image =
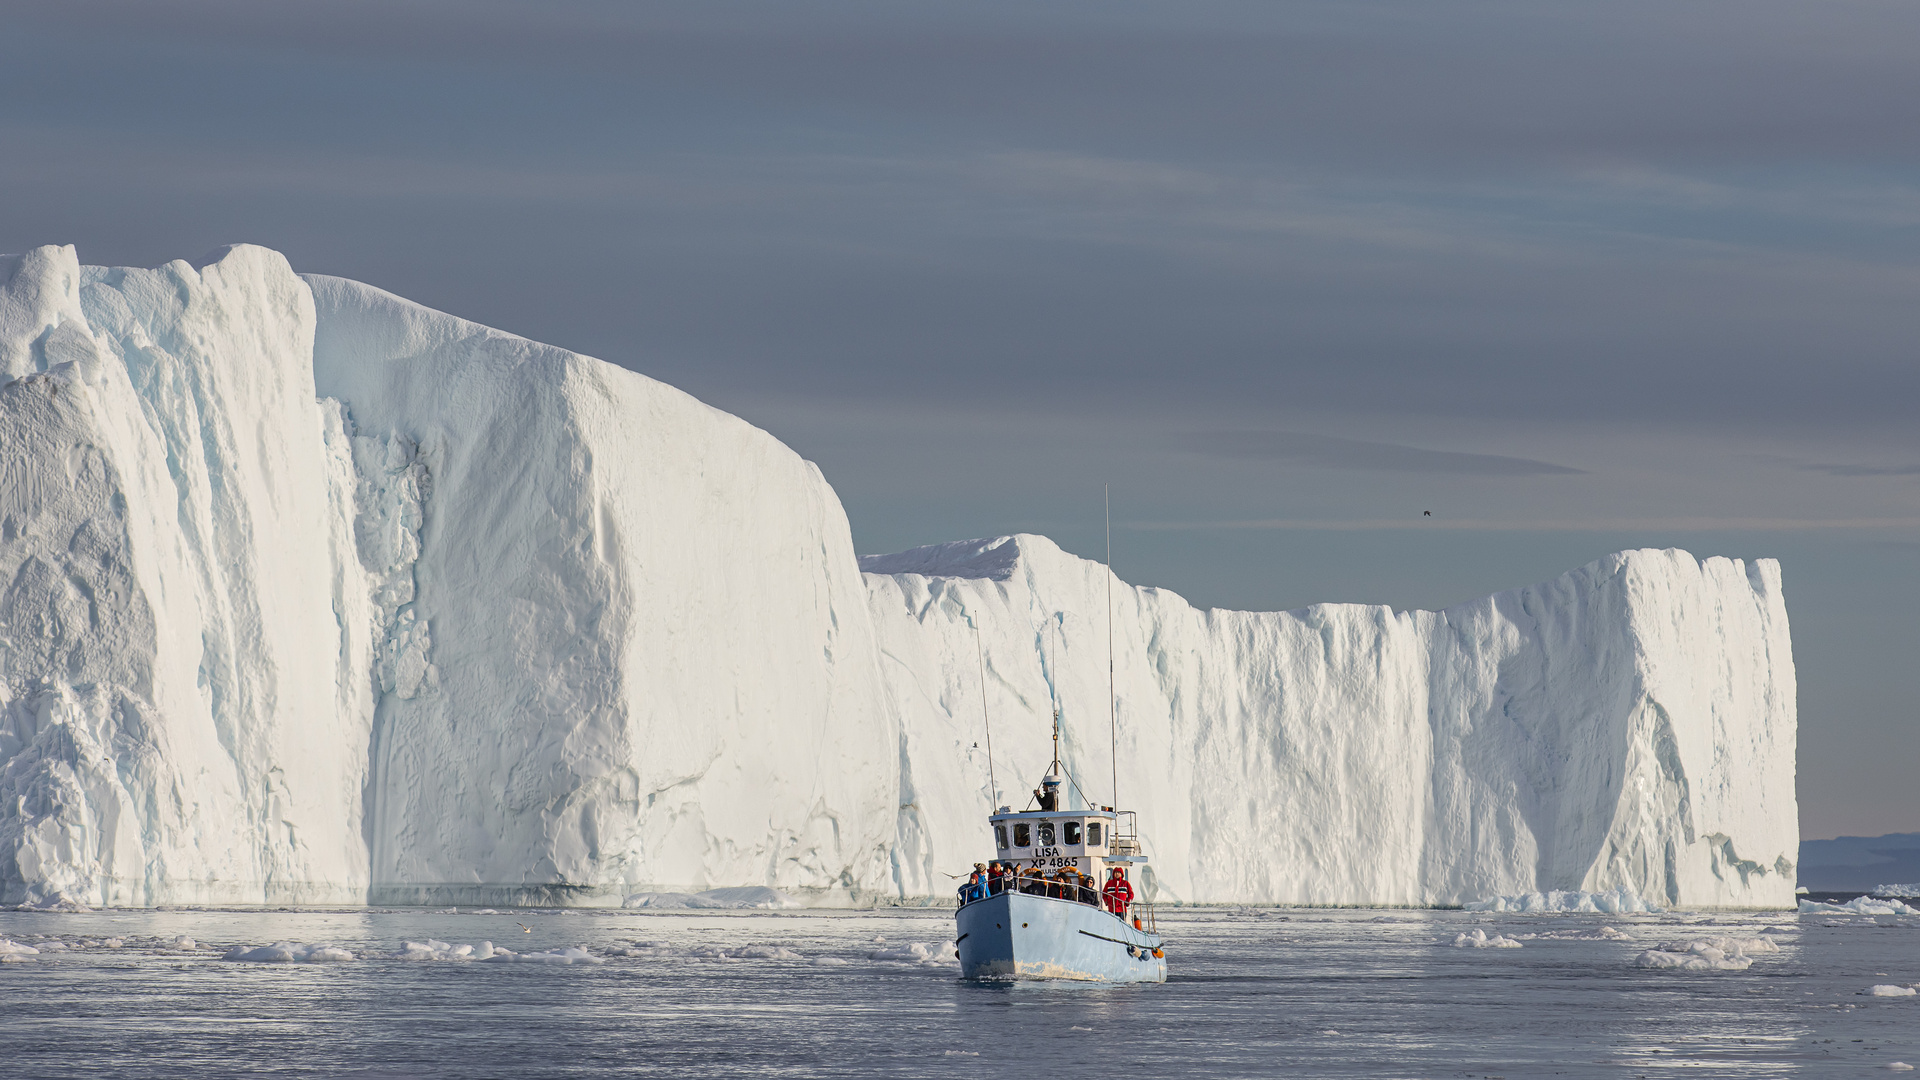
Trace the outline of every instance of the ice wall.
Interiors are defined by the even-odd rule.
[[[255,248],[232,251],[199,268],[180,261],[151,271],[81,268],[72,248],[43,248],[0,264],[0,482],[0,870],[0,900],[138,904],[169,902],[355,901],[365,896],[367,864],[359,823],[367,706],[362,587],[351,567],[350,470],[312,386],[312,299],[278,254]]]
[[[992,803],[980,706],[983,665],[1001,801],[1019,802],[1044,763],[1049,697],[1062,701],[1074,773],[1090,799],[1110,802],[1104,570],[1029,536],[856,560],[843,510],[817,469],[759,429],[634,372],[440,314],[352,281],[298,277],[277,253],[244,246],[149,271],[82,267],[70,247],[0,261],[0,901],[112,903],[615,902],[632,893],[769,885],[833,903],[946,895],[952,873],[987,855],[983,814]],[[1791,905],[1793,670],[1776,566],[1633,551],[1538,586],[1436,614],[1333,605],[1278,615],[1196,610],[1172,594],[1113,582],[1120,800],[1139,811],[1164,895],[1194,901],[1427,904],[1554,888],[1628,888],[1670,905]]]
[[[1118,723],[1118,805],[1138,810],[1162,897],[1209,902],[1438,905],[1549,889],[1631,890],[1662,906],[1791,907],[1797,834],[1794,788],[1795,684],[1778,565],[1641,550],[1611,556],[1553,581],[1436,613],[1336,604],[1277,614],[1195,609],[1173,593],[1112,582],[1116,713],[1109,717],[1105,570],[1033,535],[945,545],[865,559],[893,693],[906,725],[916,810],[901,856],[928,882],[982,843],[980,812],[995,801],[1022,804],[1050,755],[1050,700],[1062,705],[1069,767],[1087,801],[1114,804],[1113,724]],[[991,723],[998,788],[991,795],[985,748]]]
[[[615,903],[635,892],[747,884],[855,895],[890,887],[889,859],[898,807],[899,744],[845,513],[817,469],[763,431],[633,371],[442,315],[353,281],[308,278],[320,317],[313,364],[320,392],[345,402],[362,466],[362,549],[388,587],[379,604],[378,687],[371,754],[371,863],[374,901]]]

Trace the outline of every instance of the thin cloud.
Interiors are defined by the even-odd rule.
[[[1143,521],[1124,523],[1125,528],[1141,531],[1273,530],[1278,531],[1361,531],[1429,529],[1484,532],[1609,532],[1632,531],[1702,532],[1785,532],[1840,530],[1920,529],[1920,517],[1829,519],[1672,517],[1662,518],[1534,519],[1530,520],[1458,519],[1414,517],[1385,519],[1272,519],[1229,521]]]
[[[1583,470],[1531,459],[1498,455],[1432,450],[1396,444],[1356,440],[1286,431],[1234,430],[1189,433],[1181,441],[1184,449],[1210,456],[1262,460],[1313,467],[1424,474],[1502,476],[1585,475]]]
[[[1896,465],[1868,465],[1821,463],[1812,463],[1799,466],[1806,471],[1820,472],[1839,477],[1920,476],[1920,464]]]

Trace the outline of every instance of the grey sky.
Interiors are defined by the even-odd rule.
[[[1431,607],[1547,577],[1624,546],[1783,558],[1800,672],[1802,822],[1808,836],[1920,829],[1909,780],[1920,753],[1913,613],[1920,605],[1920,363],[1920,9],[1906,3],[975,3],[806,4],[86,3],[0,5],[0,249],[75,242],[86,262],[149,265],[241,239],[280,248],[303,270],[352,276],[449,311],[638,368],[764,426],[822,464],[867,551],[1027,528],[1097,556],[1101,484],[1113,484],[1119,572],[1208,604],[1265,609],[1332,599]]]

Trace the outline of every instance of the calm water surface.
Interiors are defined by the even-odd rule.
[[[970,985],[955,978],[949,911],[734,913],[181,911],[76,913],[0,912],[0,936],[41,950],[0,965],[0,1075],[25,1077],[332,1076],[356,1077],[1115,1076],[1461,1077],[1886,1076],[1895,1060],[1920,1065],[1920,997],[1865,997],[1871,985],[1920,983],[1920,918],[1812,916],[1542,916],[1425,912],[1187,909],[1163,916],[1173,979],[1160,986]],[[1641,951],[1661,943],[1764,933],[1781,945],[1744,971],[1650,970],[1634,966]],[[523,952],[580,946],[604,962],[562,965],[395,959],[404,941],[493,942]],[[227,948],[284,942],[337,944],[356,956],[347,962],[270,964],[225,961]],[[1454,948],[1455,936],[1476,929],[1520,938],[1522,948]]]

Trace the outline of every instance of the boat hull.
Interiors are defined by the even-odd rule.
[[[1109,982],[1164,982],[1166,977],[1166,959],[1152,954],[1163,945],[1158,934],[1136,929],[1115,915],[1089,905],[1022,893],[1006,893],[964,905],[956,913],[956,945],[965,979],[1057,979]]]

